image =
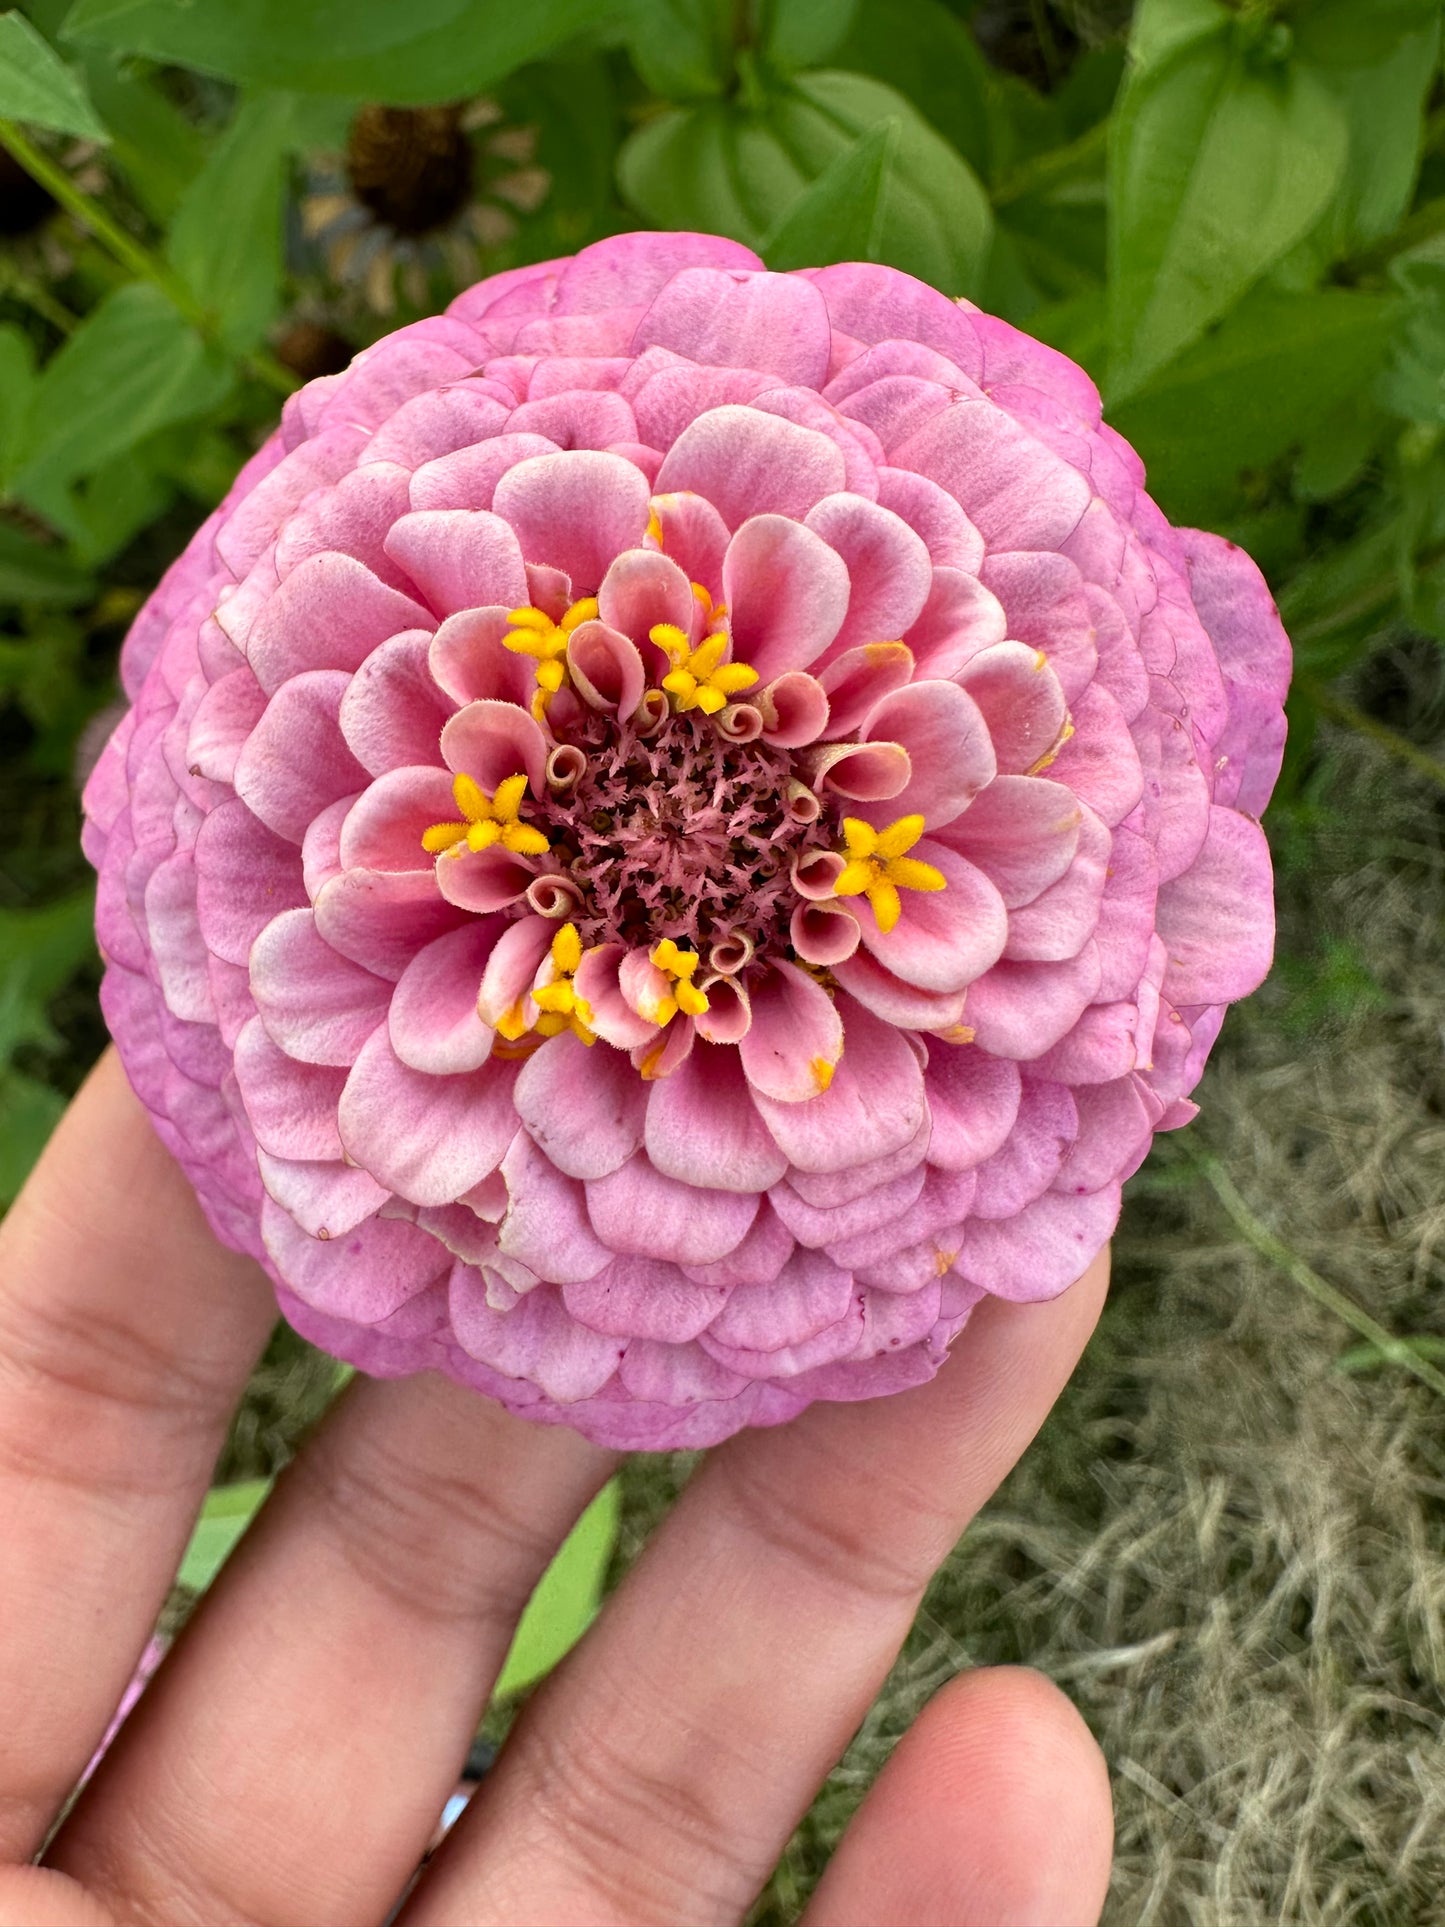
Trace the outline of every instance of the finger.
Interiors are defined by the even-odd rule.
[[[1108,1265],[1100,1260],[1070,1293],[1050,1305],[984,1304],[945,1370],[929,1386],[875,1403],[815,1406],[786,1428],[742,1435],[709,1459],[589,1637],[530,1705],[499,1762],[406,1912],[406,1927],[541,1919],[729,1921],[740,1917],[865,1712],[905,1636],[928,1578],[1033,1435],[1074,1365],[1099,1311]]]
[[[0,1860],[31,1856],[105,1731],[165,1599],[223,1437],[226,1420],[275,1317],[274,1298],[259,1267],[215,1243],[188,1184],[155,1137],[113,1054],[105,1056],[70,1109],[0,1232],[0,1698]]]
[[[610,1472],[614,1458],[565,1429],[525,1423],[452,1381],[428,1375],[389,1384],[358,1382],[283,1478],[57,1839],[49,1860],[107,1899],[123,1918],[180,1922],[361,1923],[384,1920],[414,1871],[457,1778],[524,1603],[567,1529]]]
[[[965,1674],[936,1696],[898,1745],[843,1837],[802,1920],[801,1927],[1049,1927],[1096,1927],[1108,1887],[1113,1835],[1112,1806],[1105,1760],[1081,1716],[1061,1692],[1041,1675],[1023,1668],[993,1668]]]

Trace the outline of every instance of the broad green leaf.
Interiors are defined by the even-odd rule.
[[[937,0],[863,0],[848,35],[832,57],[837,68],[863,72],[890,85],[906,97],[982,176],[992,168],[988,70],[975,40],[956,16]]]
[[[450,101],[480,90],[583,33],[599,31],[622,20],[624,0],[531,0],[512,6],[489,0],[312,0],[301,6],[285,0],[79,0],[65,20],[65,36],[200,69],[251,87],[339,95],[402,104]]]
[[[888,120],[898,124],[896,155],[890,171],[878,257],[954,295],[979,291],[984,280],[993,224],[986,197],[973,171],[899,94],[861,75],[823,70],[804,75],[757,111],[738,99],[671,111],[647,123],[625,143],[618,161],[622,193],[656,226],[709,229],[759,247],[777,233],[801,195],[864,135]]]
[[[876,261],[881,259],[888,198],[901,130],[897,117],[889,117],[858,138],[795,201],[761,251],[771,268],[783,270],[848,261]]]
[[[1160,66],[1194,42],[1209,37],[1228,21],[1228,12],[1219,0],[1139,0],[1131,24],[1129,48],[1130,59],[1140,72]]]
[[[14,489],[41,507],[40,496],[97,470],[162,426],[206,413],[225,396],[233,376],[161,292],[147,283],[132,283],[109,295],[47,363],[34,390]]]
[[[271,1489],[270,1480],[253,1480],[213,1488],[207,1496],[178,1573],[180,1583],[197,1592],[205,1592],[242,1536]]]
[[[47,1004],[69,980],[79,965],[94,954],[94,892],[87,888],[43,907],[0,911],[0,1064],[6,1064],[21,1045],[34,1045],[48,1051],[60,1045],[47,1016]]]
[[[600,1606],[604,1581],[616,1542],[620,1513],[620,1487],[615,1479],[604,1486],[561,1547],[524,1612],[496,1689],[499,1695],[517,1694],[540,1680],[560,1662],[588,1629]]]
[[[130,70],[104,49],[92,49],[85,54],[84,71],[92,98],[110,133],[112,144],[108,160],[120,169],[144,211],[160,225],[170,221],[185,189],[203,165],[207,151],[205,137],[148,76]]]
[[[65,1109],[64,1099],[55,1091],[35,1078],[0,1066],[0,1207],[8,1206],[18,1194]]]
[[[1403,304],[1392,297],[1334,290],[1295,295],[1264,287],[1251,294],[1216,332],[1192,348],[1111,413],[1114,426],[1139,449],[1149,468],[1150,488],[1173,519],[1210,519],[1227,508],[1241,472],[1264,467],[1300,442],[1317,420],[1321,396],[1347,396],[1366,387],[1386,357]]]
[[[1117,399],[1137,391],[1148,377],[1196,339],[1316,223],[1337,189],[1349,145],[1345,116],[1336,98],[1312,69],[1266,56],[1224,14],[1222,25],[1193,37],[1155,63],[1137,66],[1128,81],[1113,123],[1110,170],[1111,232],[1111,395]]]
[[[19,604],[66,607],[85,601],[94,593],[95,583],[62,548],[40,542],[9,523],[0,523],[0,605]]]
[[[204,308],[210,311],[221,339],[235,351],[255,346],[279,311],[283,253],[283,217],[286,159],[293,140],[293,102],[286,94],[271,94],[244,101],[210,157],[186,193],[169,236],[169,258]]]
[[[859,0],[756,0],[757,38],[761,59],[772,72],[785,75],[824,64],[832,57],[850,29],[859,6]]]
[[[626,37],[630,58],[647,87],[667,101],[684,102],[722,95],[733,76],[734,58],[732,0],[627,0]]]
[[[1316,72],[1338,101],[1349,128],[1349,161],[1322,225],[1321,252],[1326,262],[1391,233],[1409,206],[1420,164],[1426,101],[1435,78],[1441,40],[1438,4],[1430,5],[1428,20],[1376,42],[1373,55],[1335,66],[1317,63]],[[1302,34],[1298,41],[1303,56],[1310,43]]]
[[[104,142],[108,137],[91,104],[82,81],[59,58],[26,18],[16,10],[0,14],[0,117],[17,120],[67,134]]]

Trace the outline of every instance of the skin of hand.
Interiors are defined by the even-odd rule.
[[[614,1468],[614,1457],[563,1428],[533,1426],[442,1377],[354,1383],[287,1471],[76,1806],[54,1826],[125,1688],[180,1561],[230,1415],[276,1315],[267,1282],[252,1262],[220,1248],[109,1055],[71,1107],[0,1238],[0,1927],[115,1927],[118,1923],[360,1927],[386,1921],[410,1879],[458,1772],[523,1605],[564,1534]],[[815,1406],[787,1427],[742,1434],[711,1453],[585,1639],[528,1702],[497,1764],[404,1906],[399,1927],[739,1923],[888,1674],[931,1575],[1037,1431],[1091,1333],[1108,1281],[1104,1258],[1052,1304],[984,1303],[936,1381],[871,1404]],[[1070,1927],[1098,1921],[1108,1881],[1113,1825],[1105,1763],[1077,1711],[1043,1676],[1018,1667],[965,1673],[937,1694],[899,1744],[847,1831],[803,1917],[804,1927]]]

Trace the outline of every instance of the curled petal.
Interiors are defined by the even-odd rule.
[[[762,739],[779,748],[805,747],[824,734],[829,724],[829,702],[821,685],[812,675],[794,670],[776,678],[757,693],[753,701],[760,716]]]
[[[585,621],[570,633],[567,646],[567,662],[574,686],[591,708],[610,712],[625,720],[634,714],[643,696],[645,677],[641,654],[630,638],[600,620]]]
[[[470,775],[489,796],[514,773],[526,773],[533,797],[544,794],[548,746],[538,725],[528,713],[504,701],[482,700],[473,702],[449,719],[440,737],[441,754],[449,769]]]

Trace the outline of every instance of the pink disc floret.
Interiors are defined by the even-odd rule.
[[[258,1258],[299,1331],[374,1375],[441,1369],[522,1413],[621,1448],[701,1447],[825,1400],[865,1399],[926,1381],[982,1296],[1039,1301],[1067,1289],[1105,1242],[1154,1132],[1182,1126],[1224,1010],[1269,970],[1273,931],[1270,856],[1258,819],[1280,770],[1290,649],[1262,577],[1238,547],[1167,523],[1080,368],[1006,324],[878,265],[771,274],[746,248],[708,235],[638,233],[484,282],[304,389],[138,616],[122,656],[129,707],[87,785],[85,845],[97,869],[105,1012],[133,1085],[225,1242]]]

